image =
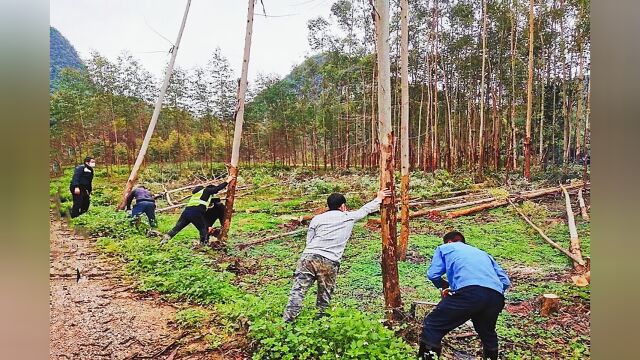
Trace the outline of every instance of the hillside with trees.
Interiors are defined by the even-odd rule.
[[[73,45],[54,27],[50,27],[50,91],[54,91],[56,86],[57,75],[65,68],[76,69],[78,70],[83,69],[84,66]]]

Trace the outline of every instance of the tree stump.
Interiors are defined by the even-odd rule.
[[[543,294],[541,298],[541,304],[540,315],[546,317],[552,313],[558,311],[560,306],[560,299],[557,295],[553,294]]]

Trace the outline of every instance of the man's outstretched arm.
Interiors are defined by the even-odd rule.
[[[379,210],[380,209],[380,205],[384,198],[391,196],[392,192],[388,189],[384,189],[379,191],[376,198],[368,203],[364,205],[359,209],[355,211],[347,213],[349,216],[356,221],[357,221],[365,217],[369,214]]]

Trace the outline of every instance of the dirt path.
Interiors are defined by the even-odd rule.
[[[50,359],[139,359],[143,358],[164,359],[208,359],[221,357],[206,351],[199,336],[184,334],[173,324],[176,308],[154,297],[134,292],[130,285],[123,282],[117,272],[118,266],[113,261],[101,258],[94,247],[94,241],[75,234],[62,222],[52,218],[50,224]]]

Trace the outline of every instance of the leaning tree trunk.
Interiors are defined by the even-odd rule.
[[[245,95],[247,87],[247,77],[250,55],[254,8],[255,0],[249,0],[248,5],[247,20],[245,36],[244,52],[241,76],[238,92],[238,96],[236,110],[234,135],[230,162],[229,175],[233,177],[227,187],[227,192],[225,206],[224,220],[222,226],[220,238],[221,242],[226,242],[233,212],[233,208],[237,181],[239,156],[240,146],[244,116],[245,99]]]
[[[126,205],[126,200],[133,187],[137,180],[139,168],[141,166],[145,156],[159,116],[166,90],[167,89],[172,72],[187,18],[190,6],[191,0],[188,0],[186,6],[177,38],[176,42],[171,52],[172,54],[165,74],[165,78],[155,105],[154,111],[141,147],[124,189],[122,200],[117,209],[120,210],[124,209]]]
[[[524,175],[527,181],[530,181],[531,177],[530,173],[531,159],[531,128],[532,104],[533,70],[534,26],[534,0],[530,0],[529,12],[529,48],[528,71],[527,98],[526,130],[524,146],[525,158],[524,171]]]
[[[396,256],[396,221],[395,198],[394,169],[393,135],[391,121],[391,98],[389,40],[389,0],[376,0],[374,14],[376,34],[378,73],[378,105],[380,156],[380,186],[390,190],[394,194],[384,200],[381,206],[381,214],[382,224],[381,228],[382,242],[382,275],[385,306],[385,311],[389,320],[396,320],[400,318],[402,304],[399,286],[399,280]]]
[[[398,249],[397,256],[399,260],[405,260],[409,234],[409,137],[409,95],[408,72],[408,0],[402,0],[401,3],[401,228],[400,241],[398,245]]]

